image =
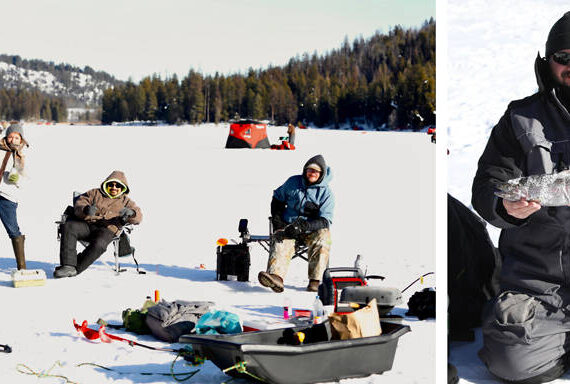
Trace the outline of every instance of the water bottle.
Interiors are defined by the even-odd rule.
[[[365,277],[367,272],[367,266],[362,255],[358,254],[356,258],[354,263],[354,267],[359,269],[361,273],[361,275]]]
[[[291,299],[288,297],[287,296],[284,300],[283,313],[283,319],[287,320],[288,319],[291,317],[292,312],[291,303]]]
[[[316,295],[315,300],[313,303],[312,315],[312,319],[314,324],[318,324],[323,321],[324,315],[324,306],[318,295]]]

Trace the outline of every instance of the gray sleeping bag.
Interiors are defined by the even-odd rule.
[[[178,342],[179,337],[184,334],[192,333],[199,318],[210,310],[214,306],[214,302],[198,301],[180,301],[168,302],[161,300],[158,304],[148,309],[146,319],[146,323],[153,335],[159,339],[169,342]]]

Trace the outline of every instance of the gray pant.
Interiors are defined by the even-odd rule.
[[[513,291],[509,291],[501,294],[488,309],[484,317],[482,326],[484,346],[479,352],[479,356],[487,366],[491,373],[505,380],[516,382],[547,374],[555,368],[567,357],[563,356],[570,350],[570,344],[568,334],[570,330],[570,317],[561,309],[552,307],[529,295]]]

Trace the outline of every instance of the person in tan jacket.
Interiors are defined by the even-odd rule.
[[[142,213],[139,207],[127,196],[130,191],[125,174],[120,171],[113,171],[102,183],[100,187],[89,190],[78,197],[74,204],[74,217],[64,223],[61,235],[60,250],[60,265],[54,272],[54,278],[72,277],[84,271],[104,253],[114,237],[120,233],[123,226],[127,224],[139,224],[142,219]],[[84,251],[78,254],[76,248],[78,240],[87,240],[89,244]]]

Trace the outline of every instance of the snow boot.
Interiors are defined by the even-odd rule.
[[[271,288],[274,292],[279,293],[283,292],[284,289],[283,280],[281,277],[275,274],[271,274],[264,271],[260,271],[258,275],[258,279],[261,284],[266,287]]]
[[[318,280],[310,279],[309,283],[306,289],[307,291],[312,292],[317,292],[320,284],[320,281]]]
[[[24,242],[25,238],[24,234],[19,236],[11,239],[14,252],[17,264],[17,269],[19,270],[26,269],[25,257],[24,248]]]
[[[57,268],[56,269],[53,274],[54,278],[56,278],[73,277],[77,275],[77,271],[76,267],[67,265],[64,265]]]

